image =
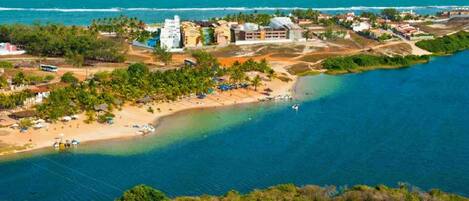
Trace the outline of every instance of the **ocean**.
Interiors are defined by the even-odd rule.
[[[148,23],[153,23],[160,22],[175,15],[180,15],[182,19],[201,20],[222,16],[229,13],[248,12],[264,12],[271,13],[277,10],[287,12],[297,8],[314,8],[327,13],[333,13],[351,11],[361,12],[362,11],[378,11],[384,8],[389,7],[397,8],[401,10],[413,10],[419,13],[430,13],[462,6],[469,6],[469,0],[420,0],[416,1],[400,0],[383,0],[379,1],[369,0],[355,0],[351,1],[337,0],[275,0],[253,1],[241,0],[219,1],[207,0],[191,1],[183,0],[161,1],[137,0],[108,0],[104,1],[88,0],[11,0],[0,0],[0,23],[26,23],[28,24],[37,22],[46,23],[50,22],[57,23],[80,25],[88,25],[94,19],[122,15],[126,15],[139,18]]]
[[[362,73],[336,76],[322,75],[302,77],[295,89],[297,97],[291,102],[278,102],[250,104],[227,107],[187,111],[162,119],[155,135],[130,139],[83,144],[72,153],[55,153],[50,149],[21,155],[0,162],[0,200],[111,200],[120,195],[124,190],[143,183],[162,190],[170,196],[212,194],[220,195],[232,189],[242,192],[282,183],[352,186],[358,184],[397,186],[398,182],[405,182],[427,190],[433,188],[469,196],[469,106],[469,50],[450,56],[433,58],[431,62],[397,70],[379,70]],[[300,109],[296,112],[291,109],[291,104],[300,103]]]

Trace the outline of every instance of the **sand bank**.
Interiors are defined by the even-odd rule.
[[[64,140],[69,140],[76,139],[82,142],[132,137],[142,135],[133,125],[140,125],[149,124],[156,121],[165,116],[186,110],[193,109],[211,107],[219,107],[237,104],[257,102],[267,97],[263,90],[269,88],[274,91],[270,93],[270,97],[282,95],[291,95],[297,77],[287,76],[293,81],[287,82],[276,79],[269,81],[264,81],[262,86],[256,91],[252,89],[238,89],[224,92],[218,91],[213,94],[209,95],[204,99],[199,99],[196,97],[188,97],[177,101],[166,103],[156,103],[144,105],[126,105],[120,110],[114,112],[115,116],[114,123],[110,125],[106,124],[95,123],[87,124],[83,122],[85,118],[83,114],[79,115],[79,119],[66,122],[61,122],[48,124],[46,128],[38,129],[30,129],[22,134],[18,129],[4,128],[0,128],[0,155],[4,155],[34,150],[49,147],[52,149],[53,144],[59,136]],[[280,74],[285,75],[283,69],[276,69]],[[148,111],[149,106],[153,108],[153,113]]]

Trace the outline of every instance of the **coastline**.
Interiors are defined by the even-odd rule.
[[[215,94],[209,95],[204,99],[193,97],[184,98],[178,101],[161,103],[153,103],[141,106],[126,104],[122,109],[115,112],[115,121],[112,125],[102,124],[96,122],[89,124],[83,122],[84,114],[79,115],[79,119],[68,122],[58,122],[50,124],[45,128],[36,130],[31,129],[21,134],[19,130],[8,128],[0,128],[0,132],[9,134],[4,134],[0,135],[0,143],[10,147],[10,149],[0,150],[0,157],[42,149],[49,147],[52,149],[52,145],[57,137],[61,137],[64,141],[67,140],[77,139],[81,142],[88,142],[130,138],[138,136],[144,136],[148,134],[137,133],[139,129],[132,126],[139,125],[152,124],[159,121],[164,117],[189,110],[207,108],[220,107],[259,102],[268,97],[274,97],[278,96],[291,95],[294,93],[294,88],[297,82],[297,76],[289,76],[291,81],[285,82],[278,79],[274,79],[270,81],[265,81],[261,87],[256,91],[252,89],[238,89],[230,91],[222,92],[217,91]],[[269,88],[274,91],[268,96],[262,93],[265,88]],[[277,66],[276,71],[284,72],[283,68]],[[146,110],[150,107],[154,109],[154,113],[151,113]],[[159,135],[157,131],[147,135]]]

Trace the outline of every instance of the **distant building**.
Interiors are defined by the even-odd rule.
[[[459,9],[455,9],[448,12],[448,16],[451,17],[469,17],[469,8],[457,8]]]
[[[182,35],[183,45],[186,47],[197,47],[202,45],[201,41],[201,37],[200,26],[199,26],[192,22],[183,22],[182,25]]]
[[[25,51],[21,50],[18,49],[17,46],[13,45],[9,43],[0,43],[0,55],[20,55],[25,53]]]
[[[214,29],[214,39],[217,44],[217,45],[222,46],[228,45],[230,43],[231,39],[231,31],[228,22],[224,21],[218,21],[218,22]]]
[[[269,25],[271,28],[280,30],[281,29],[287,29],[288,31],[288,39],[292,40],[293,41],[305,41],[305,39],[303,35],[304,30],[298,25],[292,22],[292,20],[288,17],[275,17],[270,20],[270,24]]]
[[[213,22],[207,21],[196,21],[195,23],[199,26],[200,26],[201,41],[203,45],[212,45],[214,42],[214,28],[215,26]]]
[[[279,42],[289,42],[292,41],[288,39],[288,30],[284,28],[280,29],[274,29],[270,27],[263,27],[256,24],[250,23],[246,23],[242,25],[238,25],[233,28],[233,32],[235,40],[235,44],[239,45],[246,44],[266,43]]]
[[[160,43],[161,47],[169,50],[170,51],[176,51],[180,49],[181,45],[181,32],[180,27],[181,25],[179,16],[174,16],[174,19],[166,19],[162,29],[161,30],[160,39]]]
[[[425,32],[419,30],[419,29],[412,26],[408,24],[398,24],[392,26],[393,30],[398,34],[404,37],[409,40],[417,40],[432,39],[435,37],[434,36]]]
[[[362,32],[370,29],[371,27],[371,25],[367,22],[358,22],[360,23],[356,23],[352,24],[352,30],[355,32]]]

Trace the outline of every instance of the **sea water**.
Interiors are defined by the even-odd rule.
[[[0,23],[29,23],[40,22],[45,23],[50,22],[57,23],[81,25],[88,25],[92,19],[125,15],[136,17],[150,23],[160,22],[175,15],[180,15],[183,19],[198,20],[202,20],[240,12],[261,12],[272,13],[279,10],[287,13],[293,9],[300,8],[302,9],[311,8],[317,9],[327,13],[332,13],[353,11],[357,12],[368,11],[379,11],[384,8],[391,7],[401,10],[412,10],[415,12],[427,14],[462,6],[469,6],[469,0],[418,0],[414,1],[402,0],[355,0],[351,1],[337,0],[268,0],[258,1],[236,0],[200,0],[196,1],[180,0],[162,1],[140,0],[108,0],[104,1],[88,0],[77,0],[73,1],[55,0],[0,0]]]
[[[426,190],[433,188],[469,196],[469,59],[469,50],[451,56],[435,58],[429,63],[396,70],[379,70],[362,73],[337,76],[320,75],[301,78],[296,88],[297,98],[291,102],[247,104],[229,107],[182,112],[162,120],[155,135],[130,139],[83,144],[75,151],[70,153],[58,153],[48,150],[20,156],[0,162],[0,200],[111,200],[132,186],[143,183],[162,190],[171,196],[182,195],[221,194],[233,189],[243,192],[282,183],[350,186],[359,184],[396,186],[400,182],[406,182]],[[299,111],[291,110],[291,104],[300,103]]]

